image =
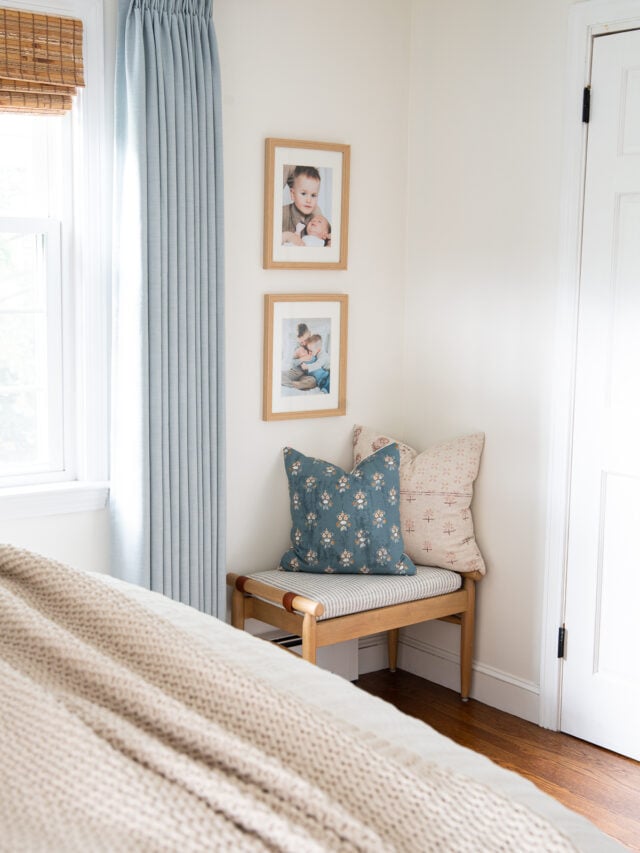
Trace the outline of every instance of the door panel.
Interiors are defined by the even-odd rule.
[[[588,132],[579,313],[565,620],[568,640],[563,671],[561,727],[565,731],[640,760],[640,654],[637,650],[640,639],[640,347],[640,30],[597,37],[594,42],[592,70],[592,112]]]
[[[594,672],[608,678],[622,679],[632,684],[640,679],[640,655],[634,653],[633,640],[638,630],[638,610],[629,604],[640,599],[640,574],[635,569],[637,562],[637,551],[629,547],[640,530],[640,478],[608,473],[603,479],[601,507],[604,513],[597,576]]]

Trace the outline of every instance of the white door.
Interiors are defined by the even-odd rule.
[[[598,37],[594,40],[584,208],[582,267],[579,306],[577,368],[570,507],[566,607],[567,641],[563,668],[561,730],[640,760],[640,29]]]

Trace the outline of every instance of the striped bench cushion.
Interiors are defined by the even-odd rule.
[[[462,586],[462,577],[454,572],[438,568],[417,566],[417,573],[412,576],[343,574],[332,575],[305,573],[295,573],[278,570],[272,570],[255,573],[251,577],[271,586],[298,594],[323,604],[325,609],[320,620],[440,595],[455,591]]]

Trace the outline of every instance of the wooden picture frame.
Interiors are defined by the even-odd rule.
[[[347,269],[350,146],[341,144],[268,138],[265,147],[265,184],[264,251],[263,265],[265,269]]]
[[[348,296],[344,294],[266,294],[264,298],[264,352],[263,419],[268,421],[298,418],[313,418],[346,415],[346,387]]]

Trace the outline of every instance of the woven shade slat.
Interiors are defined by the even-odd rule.
[[[83,30],[82,21],[76,19],[0,8],[0,111],[19,111],[56,112],[71,109],[72,102],[71,97],[79,86],[84,86],[83,49]]]
[[[5,93],[12,93],[16,92],[25,93],[42,93],[74,96],[76,92],[76,86],[65,86],[61,84],[47,84],[45,89],[42,84],[24,81],[13,80],[0,77],[0,92]]]
[[[65,109],[41,108],[27,108],[17,107],[11,104],[6,106],[0,104],[0,113],[11,113],[29,115],[64,116],[69,110]]]
[[[19,112],[46,112],[58,114],[70,110],[72,105],[72,100],[70,96],[36,94],[14,93],[4,93],[0,91],[0,110],[4,111]]]

